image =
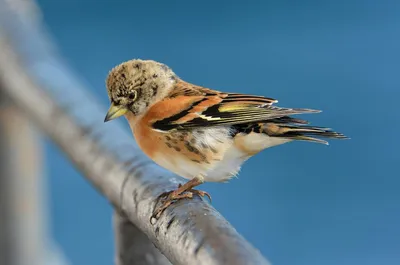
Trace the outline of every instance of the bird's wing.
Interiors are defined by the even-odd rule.
[[[169,96],[162,101],[153,106],[150,111],[154,118],[151,123],[154,129],[166,131],[173,129],[188,129],[213,126],[242,124],[256,122],[260,122],[283,117],[295,114],[320,112],[318,110],[304,109],[283,108],[272,106],[277,100],[260,96],[256,96],[236,93],[225,93],[192,85],[185,82],[180,82]],[[298,123],[304,123],[301,119]]]

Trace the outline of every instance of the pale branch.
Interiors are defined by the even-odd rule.
[[[116,247],[115,245],[116,253],[116,265],[128,265],[132,264],[139,265],[147,265],[170,264],[166,257],[161,254],[160,252],[148,238],[147,236],[134,225],[122,214],[115,210],[113,218],[115,238]]]

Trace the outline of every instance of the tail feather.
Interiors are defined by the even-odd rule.
[[[285,138],[296,140],[312,142],[328,145],[329,145],[329,142],[318,138],[311,137],[300,135],[293,137],[282,137]]]
[[[309,122],[305,120],[293,118],[288,116],[285,116],[271,120],[269,122],[278,123],[282,125],[287,124],[309,124]]]
[[[264,127],[265,132],[269,135],[274,137],[278,137],[296,140],[307,141],[325,144],[328,145],[328,142],[319,138],[344,139],[350,139],[341,133],[336,132],[329,128],[316,127],[312,126],[305,126],[292,124],[270,123],[266,123]]]

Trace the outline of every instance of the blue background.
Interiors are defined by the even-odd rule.
[[[364,264],[400,264],[400,177],[397,166],[400,162],[398,153],[400,77],[400,1],[253,1],[140,1],[38,0],[45,20],[63,55],[80,76],[86,80],[89,88],[106,104],[107,98],[104,83],[107,73],[114,65],[132,58],[153,59],[167,64],[181,77],[190,82],[220,90],[263,95],[279,99],[280,106],[322,109],[323,113],[304,117],[316,125],[331,127],[351,137],[348,141],[332,141],[330,146],[299,142],[272,148],[254,157],[245,164],[238,179],[234,179],[228,184],[205,184],[203,188],[212,194],[214,206],[253,244],[275,264]],[[78,173],[54,145],[47,143],[47,166],[51,207],[51,221],[52,233],[73,265],[95,265],[112,264],[114,249],[110,206]]]

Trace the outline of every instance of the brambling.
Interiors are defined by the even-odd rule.
[[[321,112],[317,110],[298,108],[283,108],[272,105],[278,100],[267,97],[217,91],[189,83],[181,79],[166,65],[155,61],[134,59],[120,64],[111,70],[106,81],[107,90],[111,105],[105,118],[105,122],[122,116],[126,117],[137,143],[143,152],[159,165],[189,180],[175,190],[159,195],[163,200],[162,205],[154,210],[153,217],[158,218],[165,209],[175,201],[185,198],[192,198],[194,194],[211,198],[207,192],[193,189],[204,182],[225,182],[237,174],[242,164],[248,159],[264,149],[297,140],[328,144],[327,142],[316,137],[343,139],[347,138],[343,134],[335,132],[328,128],[307,126],[307,121],[290,117],[289,115]]]

